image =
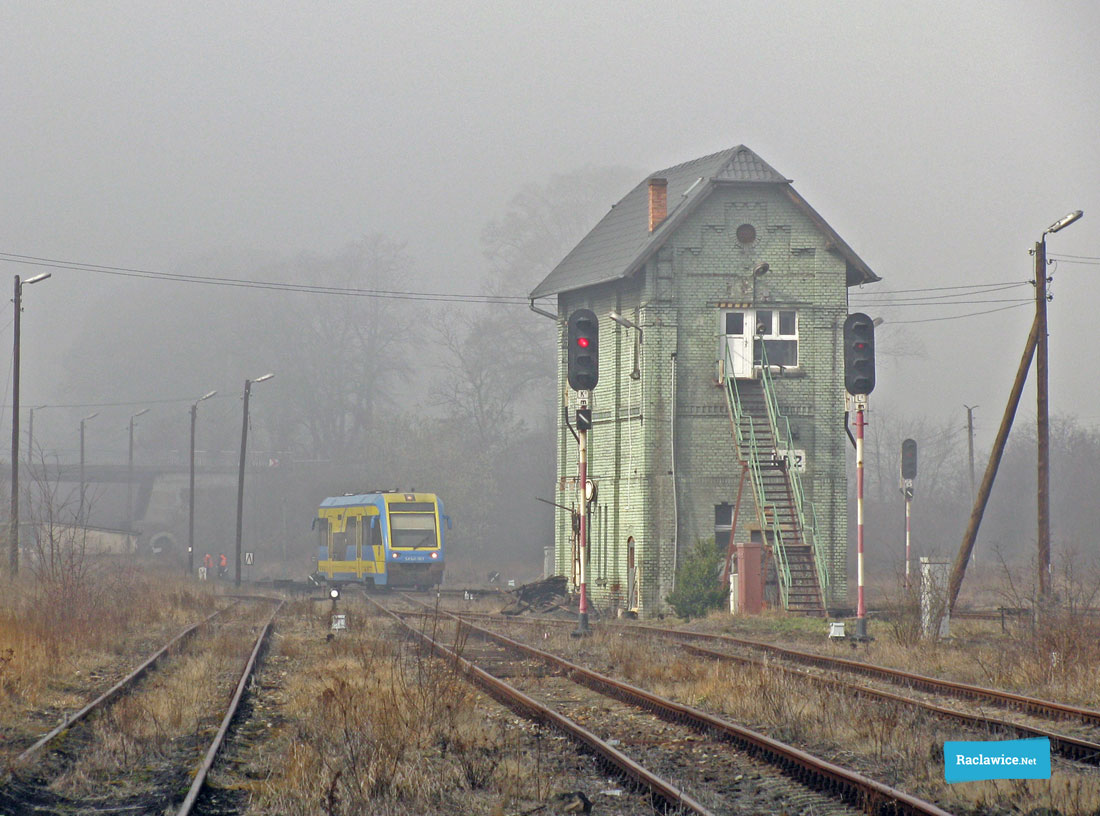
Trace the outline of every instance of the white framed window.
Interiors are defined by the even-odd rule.
[[[762,363],[763,357],[761,346],[766,354],[768,365],[786,368],[794,368],[799,365],[798,348],[798,312],[792,309],[756,309],[755,314],[755,326],[753,352],[754,363],[758,365]]]

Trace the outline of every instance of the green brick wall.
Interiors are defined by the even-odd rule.
[[[830,605],[846,600],[846,438],[843,427],[843,376],[839,338],[847,307],[844,259],[827,249],[825,235],[774,185],[718,186],[636,277],[560,295],[559,326],[564,333],[565,317],[577,308],[592,308],[600,318],[600,383],[593,396],[594,426],[589,436],[589,476],[599,484],[599,496],[592,516],[588,586],[594,603],[605,604],[616,585],[626,591],[626,538],[635,537],[643,615],[664,611],[678,561],[700,538],[714,538],[714,506],[736,499],[740,472],[717,367],[722,302],[797,310],[799,323],[799,370],[776,380],[780,410],[789,416],[798,447],[808,452],[803,484],[818,513],[818,538],[830,553]],[[558,502],[568,506],[577,504],[577,444],[562,421],[558,433]],[[556,517],[556,563],[559,574],[570,575],[570,513],[559,510]],[[613,309],[642,325],[641,379],[633,380],[634,330],[619,326],[606,315]],[[576,395],[566,386],[564,353],[560,356],[559,397],[572,418]],[[748,246],[738,243],[735,228],[745,222],[756,227],[757,240]],[[741,522],[755,520],[751,491],[746,488],[741,507]],[[752,268],[765,261],[771,269],[753,282]],[[673,497],[672,449],[676,457],[676,502]]]

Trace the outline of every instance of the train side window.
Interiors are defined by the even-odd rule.
[[[381,530],[381,517],[373,517],[371,520],[371,544],[372,548],[381,548],[383,545]]]
[[[318,548],[318,554],[317,556],[319,560],[326,560],[328,557],[328,546],[329,524],[328,519],[324,518],[319,518],[316,522],[316,529],[318,533],[318,538],[317,542]]]

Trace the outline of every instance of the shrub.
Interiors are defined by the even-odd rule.
[[[678,571],[675,590],[665,598],[679,617],[690,619],[704,616],[711,610],[722,607],[727,597],[726,591],[719,586],[719,574],[721,569],[723,554],[715,541],[703,539],[696,542],[694,549],[683,561]]]

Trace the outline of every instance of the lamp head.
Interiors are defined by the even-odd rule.
[[[1058,221],[1053,224],[1045,230],[1044,235],[1049,233],[1052,234],[1057,232],[1078,220],[1083,216],[1083,210],[1077,210],[1068,214]]]

